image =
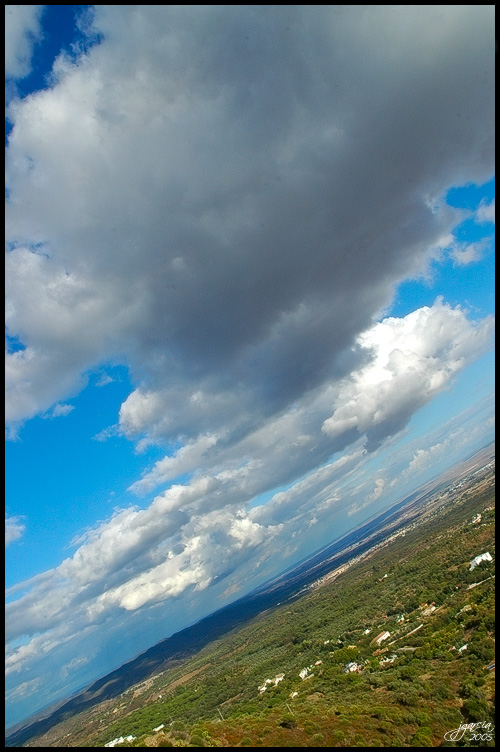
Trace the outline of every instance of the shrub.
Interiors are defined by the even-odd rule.
[[[411,746],[417,746],[421,747],[428,746],[433,746],[432,737],[432,732],[430,728],[423,725],[416,733],[413,737],[411,741]]]
[[[308,719],[306,719],[303,724],[305,733],[309,735],[312,734],[318,730],[318,724]]]
[[[463,708],[468,720],[472,722],[485,721],[489,719],[489,708],[487,703],[483,700],[475,697],[472,697],[464,703]]]
[[[203,747],[205,746],[205,743],[202,737],[198,735],[195,734],[190,737],[190,746]]]
[[[361,734],[357,733],[354,736],[351,746],[361,746],[366,747],[366,740]]]
[[[418,674],[418,669],[410,665],[401,668],[399,672],[400,678],[406,680],[411,680],[415,678]]]
[[[407,691],[396,694],[396,699],[399,704],[403,706],[410,707],[414,707],[419,705],[419,696],[417,692],[413,691]]]
[[[297,727],[297,723],[295,717],[291,713],[287,713],[283,715],[282,719],[279,724],[279,726],[285,728],[289,729],[293,729]]]
[[[458,694],[463,698],[469,698],[474,694],[475,690],[474,685],[471,678],[466,678],[459,686]]]
[[[439,684],[433,688],[432,693],[433,698],[439,700],[449,700],[453,699],[455,695],[449,688],[442,684]]]
[[[476,656],[486,663],[495,657],[494,642],[488,638],[483,638],[479,640],[471,639],[468,646],[470,653]]]

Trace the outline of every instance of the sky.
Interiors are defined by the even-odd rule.
[[[107,673],[160,640],[236,599],[401,498],[494,439],[494,6],[133,6],[10,6],[6,6],[6,721],[7,727]]]

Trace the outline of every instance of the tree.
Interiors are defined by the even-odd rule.
[[[425,747],[426,746],[433,746],[432,736],[432,732],[430,728],[426,726],[422,726],[416,733],[413,737],[411,741],[411,746]]]
[[[473,722],[489,720],[489,709],[488,705],[484,700],[477,697],[471,697],[463,704],[463,710],[466,714],[468,721]]]

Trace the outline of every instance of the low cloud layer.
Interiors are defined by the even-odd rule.
[[[458,373],[492,346],[493,319],[472,320],[469,313],[440,299],[401,318],[384,316],[402,279],[420,277],[452,241],[452,230],[464,214],[442,202],[449,187],[488,180],[493,176],[493,8],[487,6],[359,6],[97,6],[89,33],[102,40],[75,62],[62,56],[55,63],[51,87],[8,105],[12,127],[6,152],[7,185],[6,228],[7,419],[13,433],[35,415],[64,416],[91,370],[124,363],[135,387],[122,404],[114,427],[104,426],[97,439],[120,433],[142,447],[158,442],[166,454],[130,486],[138,498],[154,493],[142,506],[125,506],[74,543],[75,552],[55,568],[10,590],[7,608],[8,666],[12,695],[37,684],[44,671],[66,688],[71,664],[91,673],[125,622],[131,643],[121,640],[119,662],[137,652],[137,634],[155,641],[143,625],[155,623],[159,639],[181,614],[199,615],[279,570],[284,561],[313,544],[307,533],[324,522],[334,537],[361,510],[377,502],[392,484],[383,474],[348,485],[385,444],[405,430],[415,412],[451,384]],[[27,64],[20,35],[10,58],[12,75],[22,76]],[[452,247],[458,263],[476,263],[481,249]],[[477,221],[491,221],[495,206],[483,206]],[[414,468],[411,455],[400,465],[410,478]],[[87,648],[93,660],[75,663]]]

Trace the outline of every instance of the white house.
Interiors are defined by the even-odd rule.
[[[267,685],[271,684],[272,682],[272,680],[270,679],[266,679],[263,684],[259,687],[258,688],[259,692],[262,693],[267,690]]]
[[[270,685],[274,683],[274,686],[277,686],[279,682],[283,681],[285,677],[285,673],[281,673],[281,674],[276,675],[274,679],[272,680],[270,679],[266,679],[262,685],[258,687],[258,692],[262,693],[266,691],[268,685]]]
[[[105,744],[104,747],[113,747],[117,744],[120,744],[126,741],[130,742],[137,738],[134,736],[130,735],[125,737],[122,736],[114,739],[108,743]]]
[[[483,561],[491,561],[493,560],[489,552],[486,552],[482,554],[477,556],[471,561],[469,571],[471,571]]]
[[[380,665],[392,664],[397,658],[397,656],[393,654],[391,657],[386,657],[380,660]]]
[[[314,675],[310,674],[310,672],[312,670],[313,666],[311,664],[310,666],[303,668],[299,673],[300,678],[303,680],[307,678],[310,678]]]
[[[347,664],[346,664],[344,668],[344,673],[348,673],[357,671],[357,670],[362,667],[360,666],[355,662],[351,662]]]
[[[390,637],[390,632],[387,631],[383,631],[372,640],[372,642],[375,642],[379,646],[382,642]]]

